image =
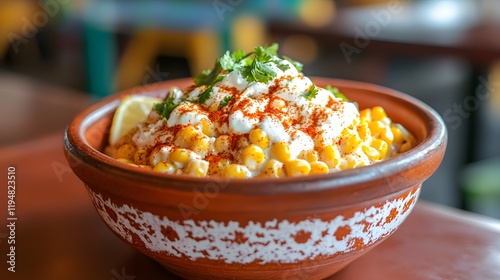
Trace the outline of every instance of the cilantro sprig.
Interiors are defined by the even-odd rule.
[[[163,102],[154,104],[154,109],[162,118],[169,119],[170,116],[172,112],[180,103],[174,103],[175,99],[172,97],[165,99]]]
[[[349,99],[339,91],[339,89],[335,87],[330,86],[332,85],[328,85],[324,88],[329,91],[337,98],[339,98],[343,100],[344,101],[349,102]]]
[[[284,71],[288,69],[290,65],[281,63],[282,60],[277,53],[279,45],[275,43],[270,46],[265,47],[261,46],[257,46],[254,51],[247,54],[242,50],[238,50],[232,53],[228,51],[220,58],[216,60],[215,64],[212,70],[205,70],[193,79],[197,86],[214,84],[216,82],[216,78],[224,71],[226,73],[236,71],[242,75],[248,82],[254,82],[254,81],[266,83],[275,78],[277,74],[273,67],[273,65]],[[302,64],[293,60],[287,56],[282,58],[288,61],[300,72],[302,71]]]
[[[307,92],[306,92],[301,95],[307,99],[307,100],[311,100],[315,98],[318,92],[318,90],[314,84],[312,84],[312,85]]]
[[[225,96],[221,102],[220,101],[219,108],[221,109],[228,105],[231,100],[232,100],[232,96]]]

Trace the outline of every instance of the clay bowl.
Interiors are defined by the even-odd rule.
[[[374,165],[331,174],[280,179],[212,179],[162,174],[126,165],[111,158],[101,152],[106,143],[113,113],[122,98],[129,94],[159,95],[172,86],[184,87],[192,83],[190,79],[175,80],[123,92],[100,101],[78,115],[66,130],[64,144],[67,160],[76,174],[85,184],[97,211],[112,231],[125,242],[158,262],[168,270],[182,277],[193,279],[286,279],[291,277],[303,279],[321,279],[332,275],[391,235],[408,216],[416,202],[422,182],[434,172],[441,162],[446,148],[447,134],[444,123],[435,111],[416,99],[389,89],[364,83],[321,78],[314,78],[319,86],[335,85],[361,108],[382,105],[394,121],[402,124],[417,137],[418,146],[401,155]]]

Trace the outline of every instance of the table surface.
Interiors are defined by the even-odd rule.
[[[177,279],[153,261],[129,247],[114,235],[101,220],[93,207],[83,184],[72,172],[65,160],[63,152],[63,134],[61,132],[43,138],[0,149],[0,170],[6,175],[9,166],[16,167],[16,182],[15,235],[16,273],[7,271],[6,261],[8,233],[4,224],[0,230],[0,258],[1,264],[0,279]],[[356,279],[500,279],[500,221],[457,210],[420,201],[402,226],[388,239],[332,277],[331,280]],[[0,219],[3,224],[7,223],[7,196],[2,194],[0,198]],[[7,186],[7,176],[1,176],[1,186]]]

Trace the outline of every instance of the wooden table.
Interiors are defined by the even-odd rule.
[[[2,131],[0,134],[0,147],[17,143],[62,130],[78,112],[90,105],[92,101],[88,94],[52,85],[10,72],[0,71],[0,127]]]
[[[116,237],[104,224],[94,209],[82,183],[70,170],[63,155],[63,133],[59,132],[33,141],[0,149],[1,194],[0,199],[0,264],[0,279],[36,279],[40,280],[67,279],[117,279],[179,279],[164,270],[157,264],[128,246]],[[437,205],[419,202],[414,210],[396,233],[374,249],[331,278],[332,280],[359,279],[500,279],[500,221]],[[16,203],[15,214],[16,220],[15,237],[16,273],[7,271],[6,259],[9,252],[6,242],[9,234],[6,227],[7,221],[6,176],[9,165],[16,168]]]

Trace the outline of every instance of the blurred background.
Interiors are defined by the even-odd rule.
[[[159,0],[136,1],[126,0],[0,0],[0,123],[3,132],[0,136],[0,148],[62,130],[76,113],[93,102],[118,90],[136,87],[146,87],[150,83],[190,76],[213,66],[213,60],[227,49],[251,50],[256,44],[280,43],[280,53],[303,62],[305,75],[332,77],[363,81],[386,86],[414,96],[433,107],[445,120],[449,134],[449,143],[444,161],[437,173],[424,183],[421,199],[427,200],[500,218],[500,62],[500,1],[492,0],[277,0],[193,0],[189,1]]]

